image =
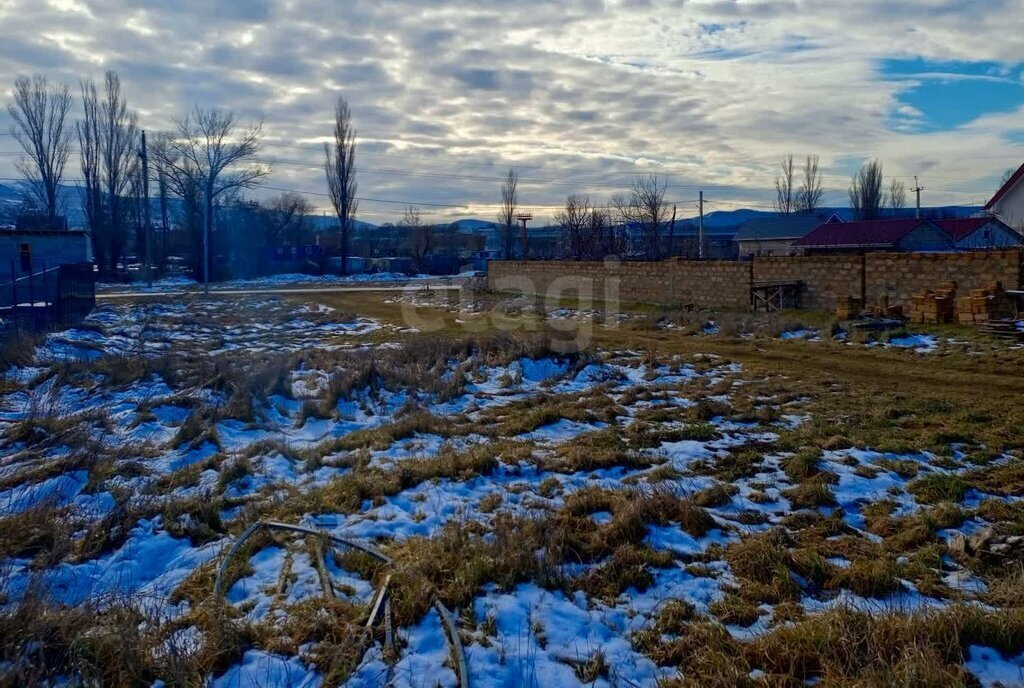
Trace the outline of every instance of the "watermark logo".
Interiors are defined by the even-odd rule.
[[[551,350],[567,353],[583,350],[593,342],[595,327],[616,328],[620,321],[620,262],[610,259],[581,268],[561,265],[569,271],[556,274],[549,267],[520,262],[521,271],[469,278],[464,284],[442,289],[411,291],[401,300],[403,323],[409,329],[428,334],[455,330],[460,333],[506,332],[541,333],[548,336]]]

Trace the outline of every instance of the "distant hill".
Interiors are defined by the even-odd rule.
[[[719,236],[733,234],[748,220],[776,215],[774,211],[744,208],[732,210],[717,210],[706,214],[704,218],[705,232]],[[500,245],[500,227],[496,222],[474,218],[461,218],[450,223],[464,233],[480,233],[488,237],[488,246]],[[60,190],[61,200],[70,225],[81,227],[85,222],[79,186],[62,186]],[[7,216],[13,217],[13,211],[22,201],[22,192],[16,183],[0,184],[0,222]],[[976,206],[942,206],[922,209],[922,217],[935,219],[969,217],[982,209]],[[330,232],[337,229],[337,220],[332,214],[311,216],[310,221],[319,231]],[[676,233],[681,236],[696,233],[698,226],[698,217],[689,217],[677,220]],[[827,216],[835,213],[846,222],[854,219],[851,208],[830,207],[818,209],[818,214]],[[357,233],[372,231],[379,226],[356,219],[355,227]],[[900,212],[899,217],[914,217],[914,208],[905,208]],[[153,213],[158,213],[155,197],[151,200]],[[551,228],[532,226],[534,230]],[[172,203],[179,203],[175,198]]]
[[[749,209],[738,209],[729,211],[716,211],[706,214],[704,218],[705,231],[717,235],[733,233],[746,222],[758,218],[776,216],[776,212],[772,211]],[[942,206],[930,208],[922,208],[922,217],[928,219],[947,219],[968,217],[979,212],[982,207],[974,206]],[[852,209],[843,207],[828,207],[816,210],[817,215],[830,216],[834,213],[844,221],[852,221],[854,217]],[[684,233],[695,231],[699,223],[698,218],[685,218],[681,231],[677,220],[677,231]],[[915,208],[906,208],[897,213],[899,217],[914,218]],[[890,218],[893,214],[889,211],[884,216]]]

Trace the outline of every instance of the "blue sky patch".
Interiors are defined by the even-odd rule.
[[[968,123],[986,114],[1013,111],[1024,105],[1024,86],[1021,63],[1011,67],[992,62],[946,62],[918,59],[905,60],[883,60],[879,71],[886,80],[905,84],[898,96],[899,104],[892,114],[893,127],[902,131],[927,132],[950,130]]]

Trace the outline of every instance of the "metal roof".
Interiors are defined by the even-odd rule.
[[[741,226],[736,235],[736,241],[778,240],[802,238],[830,218],[810,213],[794,213],[786,215],[756,218],[748,221]]]
[[[922,219],[890,219],[886,220],[861,221],[837,224],[825,224],[818,227],[808,234],[795,242],[794,246],[812,247],[892,246],[922,225],[934,225],[933,221]]]

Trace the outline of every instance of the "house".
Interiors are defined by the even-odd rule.
[[[884,220],[823,224],[792,244],[806,254],[877,251],[911,251],[938,252],[955,250],[953,239],[933,221],[921,219],[890,219]]]
[[[743,259],[755,256],[782,256],[791,255],[794,251],[793,245],[795,241],[805,236],[821,225],[843,222],[836,214],[826,217],[810,212],[756,218],[744,223],[736,234],[739,258]]]
[[[933,221],[953,238],[956,250],[974,250],[1020,246],[1024,237],[1012,228],[994,216],[984,216],[971,218],[953,219],[943,219]]]
[[[13,274],[15,278],[64,264],[92,263],[93,259],[91,238],[88,232],[79,230],[19,229],[13,227],[0,228],[0,273],[6,278]]]
[[[1024,164],[1009,178],[984,207],[985,213],[998,219],[1010,227],[1020,229],[1024,228]]]

